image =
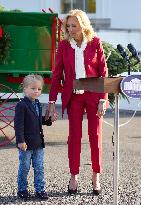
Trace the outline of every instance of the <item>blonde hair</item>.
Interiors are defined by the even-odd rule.
[[[96,37],[96,33],[95,33],[90,21],[87,15],[84,11],[77,9],[73,9],[75,10],[72,10],[68,13],[63,22],[64,34],[64,39],[69,40],[70,38],[67,28],[67,22],[69,17],[76,17],[80,25],[83,30],[83,34],[85,38],[89,41],[91,41],[92,40],[95,35]]]
[[[35,81],[40,81],[43,87],[44,83],[44,81],[41,75],[34,74],[30,74],[26,76],[25,76],[22,83],[22,87],[23,89],[32,83],[37,82]]]

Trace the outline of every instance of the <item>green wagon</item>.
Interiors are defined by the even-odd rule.
[[[9,127],[13,127],[12,122],[13,122],[14,110],[15,105],[8,102],[14,99],[18,99],[17,93],[21,92],[19,88],[24,76],[28,74],[39,74],[44,77],[45,85],[44,92],[48,93],[51,81],[52,70],[54,69],[56,48],[57,26],[57,13],[21,12],[1,12],[0,15],[0,124],[0,136],[6,137],[9,135],[3,130]],[[7,143],[7,141],[0,142],[0,147]],[[10,139],[8,138],[8,143],[12,138],[10,135]]]

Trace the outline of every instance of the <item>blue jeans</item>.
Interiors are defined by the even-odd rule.
[[[25,151],[19,150],[19,166],[17,182],[18,184],[18,191],[27,191],[28,181],[27,183],[27,178],[30,168],[31,162],[32,160],[32,166],[34,170],[34,185],[35,191],[41,193],[39,192],[44,191],[45,184],[44,177],[44,168],[43,164],[44,152],[43,148],[38,148],[40,149],[33,150],[29,150]]]

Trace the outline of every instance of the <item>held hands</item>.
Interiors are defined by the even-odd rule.
[[[18,143],[18,148],[24,151],[28,150],[27,149],[27,146],[25,142],[23,143]]]
[[[97,113],[97,115],[99,118],[103,117],[104,113],[105,115],[106,107],[106,101],[99,101]]]
[[[49,105],[46,111],[45,118],[46,121],[51,115],[51,121],[53,122],[57,120],[58,118],[58,114],[59,116],[58,112],[55,111],[55,103],[49,103]]]

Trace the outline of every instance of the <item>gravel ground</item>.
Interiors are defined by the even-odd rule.
[[[6,147],[0,148],[0,204],[24,204],[28,205],[33,204],[60,205],[113,205],[113,162],[112,151],[113,153],[112,139],[113,127],[103,123],[103,172],[101,175],[102,194],[98,196],[93,196],[92,192],[91,175],[91,168],[89,142],[87,135],[87,122],[84,118],[83,125],[83,132],[82,145],[81,160],[80,173],[78,179],[79,191],[76,196],[69,196],[67,193],[67,189],[69,178],[69,171],[67,153],[67,144],[68,122],[65,117],[62,121],[61,118],[50,127],[44,127],[44,132],[46,136],[45,161],[45,171],[46,189],[49,195],[49,199],[46,201],[37,200],[34,196],[33,177],[33,171],[31,168],[29,175],[29,189],[32,196],[30,200],[26,202],[24,202],[17,198],[17,186],[16,181],[18,166],[18,153],[14,144]],[[130,123],[120,128],[120,159],[119,163],[120,167],[119,184],[119,205],[141,205],[141,179],[140,175],[141,171],[141,123],[141,115],[139,112]],[[132,113],[128,113],[122,112],[120,115],[120,125],[130,119]],[[113,115],[110,111],[105,114],[105,120],[109,123],[113,124]]]

